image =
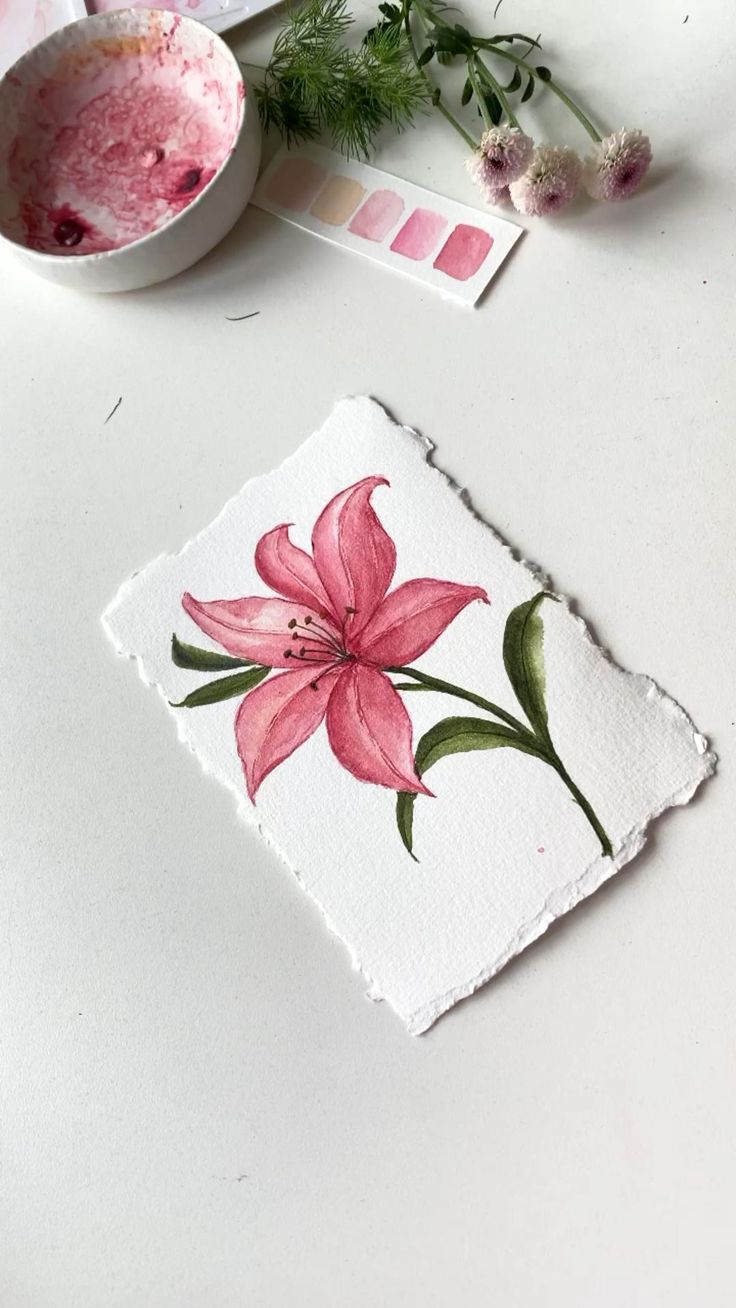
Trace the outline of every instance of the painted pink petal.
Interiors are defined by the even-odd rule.
[[[399,791],[407,791],[431,795],[416,774],[413,757],[411,720],[400,697],[389,680],[380,670],[351,662],[340,673],[329,700],[326,723],[330,745],[340,763],[358,779]]]
[[[293,656],[287,657],[287,650],[301,648],[300,641],[316,656],[321,656],[326,664],[331,660],[335,652],[326,639],[309,633],[304,619],[307,615],[327,631],[330,624],[324,619],[307,611],[304,605],[297,605],[282,599],[254,597],[229,600],[199,601],[186,592],[182,599],[183,607],[200,629],[220,644],[228,653],[272,667],[289,667]],[[288,626],[292,620],[300,624],[295,642],[293,629]]]
[[[270,677],[244,698],[236,715],[235,726],[238,751],[244,770],[248,794],[252,801],[265,777],[313,734],[322,721],[339,669],[331,669],[319,676],[319,670],[301,668]]]
[[[314,562],[331,602],[334,613],[342,623],[348,614],[348,643],[365,624],[386,592],[394,574],[396,559],[395,545],[381,524],[370,503],[370,496],[377,486],[389,484],[385,477],[373,476],[364,479],[335,496],[322,512],[315,525],[312,535]]]
[[[287,599],[317,612],[330,612],[330,602],[311,556],[294,545],[289,538],[289,524],[281,524],[262,536],[255,549],[255,566],[262,580],[272,589]]]
[[[360,634],[357,652],[360,658],[383,668],[409,664],[426,651],[467,604],[477,599],[489,604],[487,593],[481,588],[432,579],[415,579],[400,585],[384,599]]]

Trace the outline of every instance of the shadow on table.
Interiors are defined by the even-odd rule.
[[[206,301],[210,309],[220,300],[227,301],[227,312],[245,312],[259,309],[258,299],[268,286],[271,291],[281,283],[286,287],[304,267],[304,247],[301,240],[295,242],[286,223],[274,216],[249,205],[231,231],[215,249],[187,271],[165,282],[126,295],[126,300],[139,299],[142,303],[153,297],[163,305],[170,299],[178,304]],[[242,309],[232,308],[235,297],[242,301]],[[312,245],[314,238],[301,232],[302,239]]]

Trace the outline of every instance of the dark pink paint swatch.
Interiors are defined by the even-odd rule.
[[[420,208],[413,211],[392,242],[391,250],[415,261],[419,261],[429,256],[436,246],[438,240],[447,225],[447,220],[433,211]]]
[[[382,241],[400,218],[404,210],[404,202],[395,192],[385,189],[380,189],[371,194],[352,219],[348,229],[352,233],[374,242]]]
[[[493,238],[486,231],[466,224],[458,224],[448,238],[434,262],[434,268],[459,281],[466,281],[477,272],[486,258],[493,244]]]

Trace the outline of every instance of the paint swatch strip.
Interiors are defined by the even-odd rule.
[[[335,152],[311,144],[289,151],[282,148],[260,179],[252,203],[306,230],[413,278],[473,306],[523,231],[515,224],[441,196],[362,163],[348,160]]]

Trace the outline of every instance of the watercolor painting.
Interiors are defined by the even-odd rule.
[[[396,548],[371,503],[375,489],[390,486],[387,477],[374,474],[339,492],[325,507],[312,528],[312,555],[292,543],[287,522],[275,526],[256,543],[254,560],[259,577],[276,595],[202,601],[185,592],[182,607],[196,625],[226,651],[226,659],[172,637],[172,657],[177,666],[202,671],[248,668],[198,688],[174,707],[195,708],[242,695],[235,719],[235,738],[251,802],[269,773],[293,755],[325,721],[328,744],[339,763],[356,779],[398,792],[396,818],[405,847],[412,854],[414,801],[418,795],[434,798],[422,777],[441,758],[462,752],[503,748],[516,749],[553,768],[584,813],[608,857],[612,846],[592,807],[567,772],[551,741],[546,708],[541,600],[555,597],[542,591],[508,614],[502,650],[505,669],[527,719],[525,723],[484,697],[410,665],[428,651],[470,602],[490,603],[486,589],[425,577],[411,579],[390,590],[396,567]],[[401,693],[431,691],[468,702],[488,717],[446,717],[422,736],[414,755],[412,723]]]
[[[714,756],[684,711],[649,678],[618,668],[546,577],[525,563],[470,509],[452,482],[430,462],[431,443],[392,421],[376,401],[361,396],[339,402],[322,426],[278,467],[247,482],[207,526],[177,553],[161,556],[124,583],[102,620],[117,652],[135,659],[143,682],[156,688],[176,734],[206,774],[227,787],[242,822],[274,849],[346,947],[371,999],[386,999],[414,1035],[422,1032],[639,854],[651,821],[672,806],[686,804],[714,767]],[[244,875],[255,855],[253,841],[244,840]]]

